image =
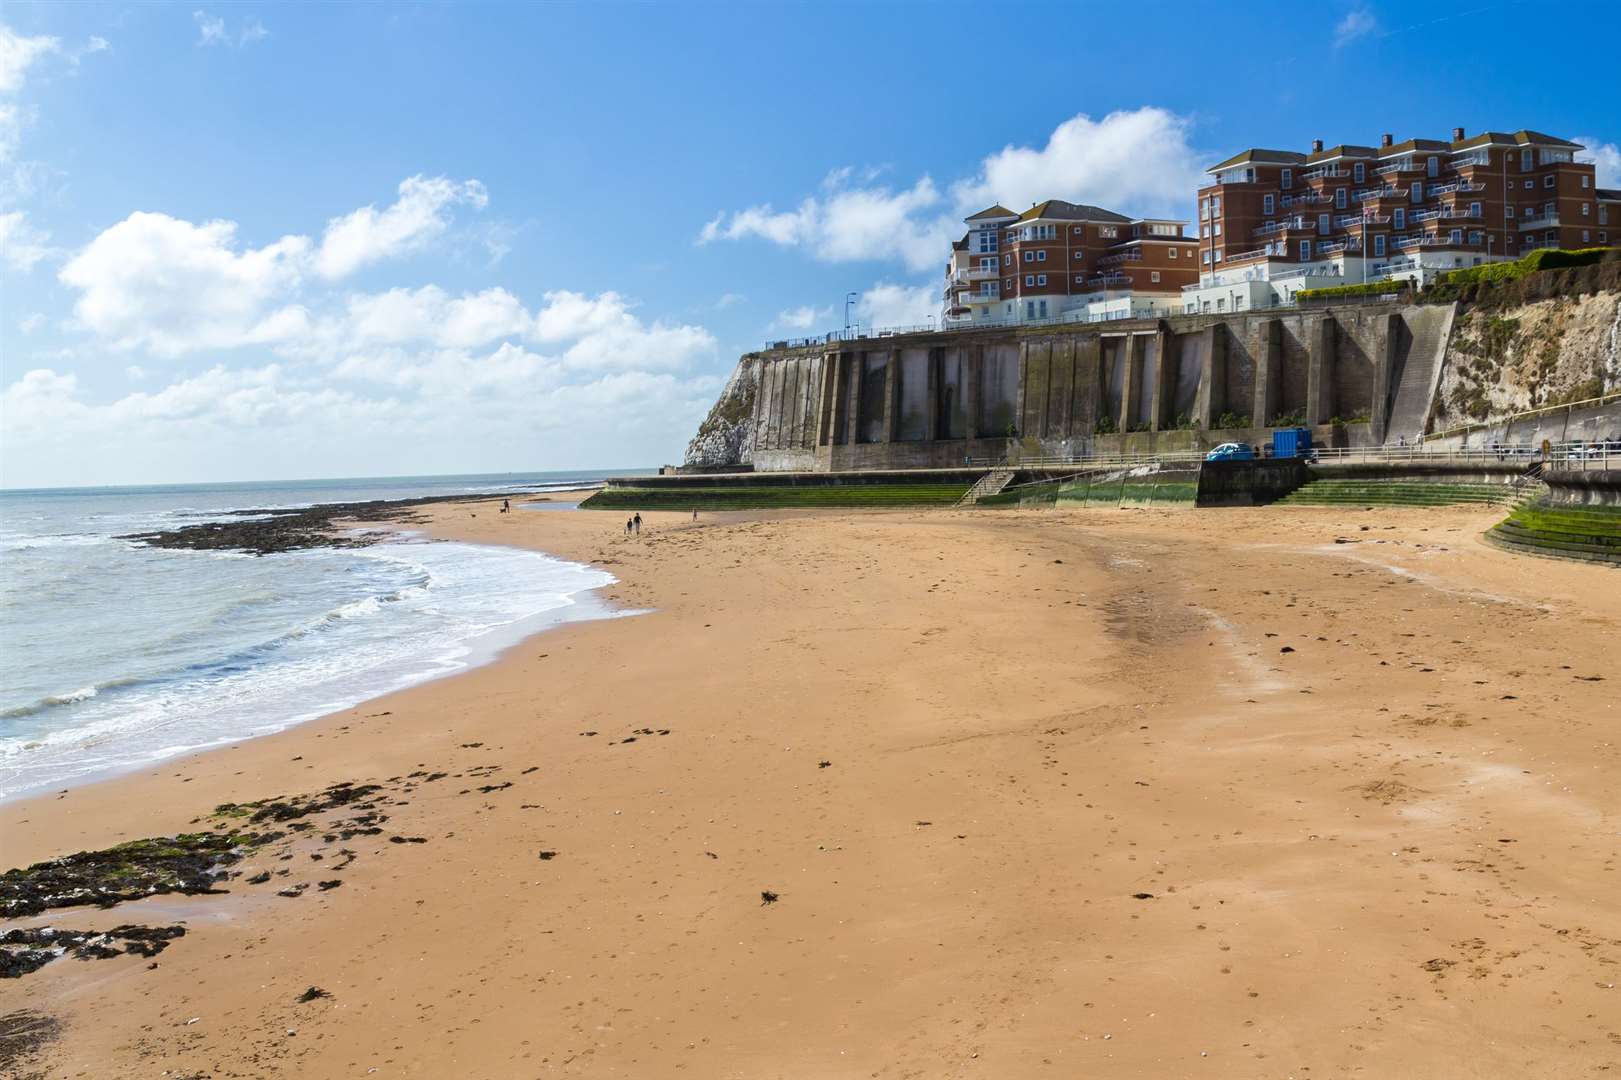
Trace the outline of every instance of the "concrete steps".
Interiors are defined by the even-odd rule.
[[[957,504],[960,507],[972,506],[982,498],[999,494],[1011,482],[1016,470],[1009,468],[997,468],[989,471],[973,485]]]
[[[1438,506],[1465,504],[1503,505],[1512,502],[1522,494],[1517,488],[1499,484],[1428,482],[1369,479],[1317,479],[1308,482],[1273,505]]]
[[[1540,499],[1519,504],[1502,523],[1484,533],[1484,539],[1493,546],[1523,554],[1592,562],[1621,567],[1621,506],[1582,506],[1554,503]]]

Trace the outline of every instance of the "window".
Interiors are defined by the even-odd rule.
[[[1458,244],[1462,242],[1463,234],[1462,229],[1450,229],[1449,239],[1451,243]]]
[[[1472,245],[1480,245],[1482,238],[1482,234],[1478,231],[1473,231],[1469,233],[1469,243]]]
[[[1084,283],[1084,277],[1081,275],[1075,275],[1075,284],[1079,285]]]
[[[1270,215],[1275,212],[1275,195],[1268,193],[1263,196],[1263,214]]]
[[[1076,235],[1081,235],[1083,232],[1083,226],[1074,226],[1072,229],[1072,233]]]
[[[994,270],[996,264],[994,257],[986,257],[980,259],[980,263],[979,267],[982,271],[989,270]]]
[[[1376,234],[1373,238],[1373,252],[1376,257],[1384,257],[1386,253],[1386,235],[1382,234]]]
[[[1151,281],[1155,283],[1160,282],[1161,276],[1159,271],[1151,271]],[[1584,234],[1584,241],[1586,238]]]
[[[1550,174],[1544,177],[1544,188],[1551,188],[1555,187],[1556,179],[1554,175]]]
[[[1608,239],[1607,232],[1601,231],[1598,235],[1598,242],[1601,244],[1606,244]]]
[[[1024,281],[1025,287],[1033,287],[1035,284],[1035,275],[1026,275]]]
[[[1170,248],[1168,253],[1171,260],[1176,260],[1179,254],[1178,249],[1173,246]]]
[[[1318,214],[1317,230],[1320,235],[1328,234],[1330,227],[1330,215],[1326,213]]]
[[[1084,251],[1080,250],[1074,250],[1073,255],[1074,259],[1079,260],[1084,258]]]
[[[1532,166],[1532,151],[1529,149],[1522,149],[1520,165],[1522,172],[1531,170]]]
[[[1220,222],[1216,222],[1214,229],[1214,236],[1222,236],[1223,224]]]
[[[1037,261],[1046,261],[1047,253],[1045,250],[1039,250],[1036,254]]]
[[[1399,207],[1393,208],[1393,227],[1399,230],[1406,228],[1406,212],[1405,208]]]
[[[1115,226],[1100,226],[1098,230],[1100,238],[1118,238],[1118,228]],[[1220,227],[1218,223],[1217,230],[1219,236]],[[1220,200],[1216,200],[1218,204]]]
[[[1513,218],[1515,215],[1515,206],[1512,204],[1505,204],[1505,218]]]
[[[1422,201],[1423,195],[1423,185],[1420,181],[1412,184],[1410,190],[1410,198],[1412,203],[1418,203]]]
[[[1439,163],[1438,158],[1434,156],[1430,156],[1427,160],[1427,175],[1433,178],[1439,176]]]
[[[1309,261],[1311,254],[1311,242],[1308,240],[1302,240],[1300,243],[1299,257],[1301,261]]]
[[[1011,260],[1011,254],[1003,254],[1003,264],[1006,265],[1010,264]]]
[[[1292,169],[1288,168],[1282,168],[1280,178],[1280,186],[1285,189],[1292,188]]]
[[[1023,261],[1028,263],[1034,261],[1035,257],[1035,253],[1032,251],[1025,251],[1023,254]]]
[[[1214,256],[1214,261],[1220,263],[1223,258],[1223,249],[1216,249]]]
[[[1530,179],[1526,179],[1523,184],[1524,189],[1529,190],[1534,189],[1534,181]]]
[[[1581,206],[1581,210],[1582,216],[1589,216],[1590,208],[1589,204],[1583,203]]]
[[[1481,207],[1481,203],[1477,202],[1471,202],[1469,206],[1469,216],[1474,217],[1482,217]]]
[[[1365,163],[1358,162],[1353,165],[1353,180],[1357,183],[1361,183],[1365,181]]]
[[[1337,188],[1335,194],[1335,207],[1338,209],[1345,209],[1347,205],[1347,192],[1345,188]]]
[[[1036,276],[1036,284],[1039,286],[1045,286],[1047,283],[1047,275],[1041,274]]]

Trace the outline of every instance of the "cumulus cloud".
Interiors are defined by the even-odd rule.
[[[0,213],[0,261],[9,267],[27,273],[38,263],[53,254],[48,242],[49,234],[30,226],[27,220],[26,212],[18,210]]]
[[[1572,140],[1583,145],[1586,149],[1578,154],[1576,160],[1595,164],[1596,186],[1603,188],[1621,188],[1621,149],[1615,142],[1604,142],[1594,136],[1578,136]]]
[[[1048,197],[1092,204],[1126,213],[1162,213],[1175,210],[1185,212],[1202,177],[1202,156],[1190,146],[1191,120],[1159,107],[1112,112],[1098,121],[1082,113],[1061,123],[1041,148],[1009,146],[983,160],[979,175],[953,187],[959,210],[971,213],[998,202],[1018,212]]]
[[[772,322],[771,328],[775,330],[807,330],[831,318],[834,309],[830,306],[819,309],[808,305],[780,312]]]
[[[42,57],[60,50],[60,43],[57,38],[48,36],[26,36],[18,34],[8,26],[0,25],[0,94],[13,94],[20,90],[24,82],[29,68]]]
[[[1334,33],[1334,47],[1340,48],[1373,32],[1377,27],[1377,21],[1371,12],[1361,6],[1350,9],[1336,25]]]
[[[909,188],[898,190],[887,187],[848,187],[852,170],[836,170],[822,183],[824,194],[807,198],[792,210],[776,211],[767,203],[728,214],[723,212],[705,225],[699,236],[699,244],[756,237],[784,246],[803,247],[823,261],[900,260],[913,269],[923,269],[940,260],[942,244],[948,243],[955,225],[950,215],[939,213],[944,199],[927,175]]]
[[[874,328],[923,325],[939,315],[940,308],[939,288],[930,285],[910,286],[891,283],[880,283],[863,292],[856,303],[864,324]]]
[[[159,213],[137,212],[103,232],[64,265],[58,278],[80,294],[73,310],[80,324],[117,349],[143,348],[161,356],[175,356],[195,349],[267,343],[287,338],[303,326],[306,315],[296,306],[274,306],[299,280],[312,248],[308,237],[288,236],[262,247],[238,250],[235,222],[216,221],[198,225]]]
[[[1127,213],[1170,214],[1189,210],[1185,203],[1202,178],[1202,155],[1190,146],[1191,120],[1157,107],[1112,112],[1098,121],[1082,113],[1058,125],[1042,147],[1008,146],[984,158],[976,172],[955,182],[943,193],[928,175],[906,188],[874,184],[875,170],[836,169],[823,180],[820,193],[806,197],[794,208],[779,210],[767,203],[717,215],[700,230],[698,244],[754,239],[805,250],[820,260],[838,262],[866,260],[899,262],[914,272],[934,267],[945,259],[949,241],[963,232],[962,217],[997,201],[1017,211],[1049,197],[1096,204]]]
[[[482,210],[489,200],[484,185],[475,179],[458,183],[443,177],[426,178],[419,175],[400,182],[397,202],[380,211],[374,206],[365,206],[328,222],[315,261],[316,272],[328,279],[341,278],[365,266],[415,250],[445,231],[449,223],[448,209],[461,203]]]

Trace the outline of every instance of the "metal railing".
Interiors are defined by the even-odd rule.
[[[1514,464],[1527,466],[1543,459],[1540,447],[1527,445],[1463,448],[1432,448],[1419,444],[1400,446],[1340,447],[1314,447],[1302,456],[1305,461],[1321,464]],[[1157,464],[1194,464],[1208,460],[1208,449],[1142,454],[1072,455],[1024,455],[1013,453],[998,457],[965,457],[964,464],[969,467],[1036,469],[1073,467],[1080,471],[1103,471]],[[1546,460],[1547,464],[1597,469],[1606,468],[1621,469],[1621,439],[1589,443],[1564,443],[1552,445]],[[1280,460],[1270,457],[1270,446],[1262,444],[1260,460]]]
[[[1558,405],[1547,406],[1512,414],[1494,421],[1483,421],[1452,428],[1427,436],[1432,440],[1466,436],[1473,432],[1512,424],[1531,418],[1581,408],[1599,406],[1614,402],[1621,402],[1621,390],[1596,397]]]

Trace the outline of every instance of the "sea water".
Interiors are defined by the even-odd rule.
[[[558,621],[611,614],[590,592],[614,581],[605,571],[531,551],[430,540],[407,533],[361,549],[322,548],[262,556],[148,548],[116,537],[223,518],[231,510],[482,492],[577,490],[604,474],[574,473],[377,479],[0,492],[0,799],[48,791],[194,750],[265,734],[488,659],[502,647]]]

